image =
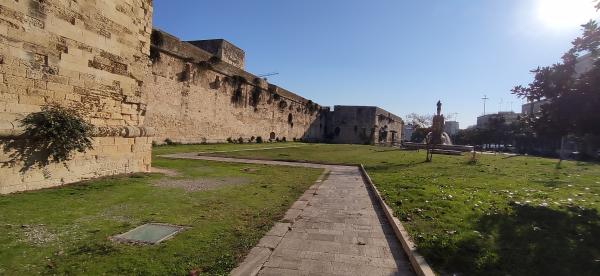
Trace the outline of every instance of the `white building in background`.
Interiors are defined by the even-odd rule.
[[[459,122],[457,121],[447,121],[445,122],[444,131],[450,136],[452,136],[457,134],[459,130]]]
[[[592,69],[595,59],[592,58],[591,54],[587,54],[579,58],[575,66],[576,77]],[[527,103],[522,105],[522,114],[525,115],[535,114],[539,114],[543,105],[550,103],[549,99],[544,99],[536,101]]]
[[[409,124],[405,124],[403,127],[401,135],[401,141],[410,141],[415,128],[413,125]]]
[[[575,71],[577,76],[581,75],[582,74],[591,70],[595,61],[595,60],[590,53],[579,58],[576,64],[575,65]]]
[[[483,128],[487,127],[488,123],[491,118],[497,117],[501,117],[505,120],[505,124],[511,124],[518,121],[521,115],[520,113],[516,113],[512,111],[508,111],[510,112],[501,112],[479,116],[477,119],[477,127],[482,128]]]
[[[543,99],[545,100],[541,100],[528,103],[522,105],[522,114],[524,115],[537,114],[541,112],[541,107],[546,104],[550,102],[549,100]]]

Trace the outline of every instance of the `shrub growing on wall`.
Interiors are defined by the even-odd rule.
[[[235,89],[231,98],[231,102],[235,105],[239,105],[242,104],[243,99],[243,95],[242,88],[240,87]]]
[[[150,60],[154,63],[158,62],[160,59],[160,50],[157,48],[160,47],[164,44],[164,39],[163,34],[158,31],[154,30],[153,29],[151,36],[151,43],[153,47],[151,47],[150,52]]]
[[[231,98],[231,102],[235,105],[241,105],[243,102],[244,97],[243,96],[242,86],[247,83],[247,81],[243,76],[235,75],[234,76],[228,77],[227,80],[234,89],[234,90],[233,94]]]
[[[305,104],[305,107],[309,114],[310,112],[311,116],[313,114],[319,109],[318,104],[312,102],[312,100],[308,100]]]
[[[251,100],[250,104],[254,107],[257,107],[260,102],[262,91],[263,90],[259,87],[255,87],[252,91],[251,97],[250,101]]]
[[[81,113],[74,109],[61,107],[56,105],[42,107],[42,111],[29,114],[19,121],[25,129],[22,135],[10,141],[4,145],[4,152],[11,152],[10,156],[12,159],[10,163],[14,164],[20,161],[24,162],[23,171],[35,165],[42,167],[47,165],[51,162],[58,163],[68,161],[74,152],[84,152],[92,148],[92,144],[93,126],[83,120]]]
[[[288,105],[286,101],[282,100],[281,100],[278,105],[280,109],[285,109]]]

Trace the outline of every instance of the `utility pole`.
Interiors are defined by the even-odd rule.
[[[490,99],[488,98],[485,94],[483,98],[481,98],[483,101],[483,115],[486,115],[486,101]]]
[[[503,99],[501,98],[499,102],[499,108],[498,112],[499,114],[502,110]]]

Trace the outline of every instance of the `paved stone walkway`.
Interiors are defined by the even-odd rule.
[[[338,166],[290,162],[256,160],[200,156],[191,153],[168,155],[164,157],[231,162],[323,168],[329,171],[329,176],[323,181],[319,181],[305,192],[288,211],[282,221],[277,223],[260,241],[240,266],[233,271],[231,275],[414,275],[409,261],[380,207],[367,187],[358,168],[350,166]]]

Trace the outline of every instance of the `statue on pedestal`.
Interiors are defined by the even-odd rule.
[[[445,144],[450,143],[448,135],[444,131],[445,120],[443,115],[441,115],[441,109],[442,105],[441,101],[437,101],[437,114],[433,116],[432,126],[432,130],[427,136],[426,140],[427,144],[427,157],[426,161],[431,161],[433,153],[432,152],[436,145]]]

